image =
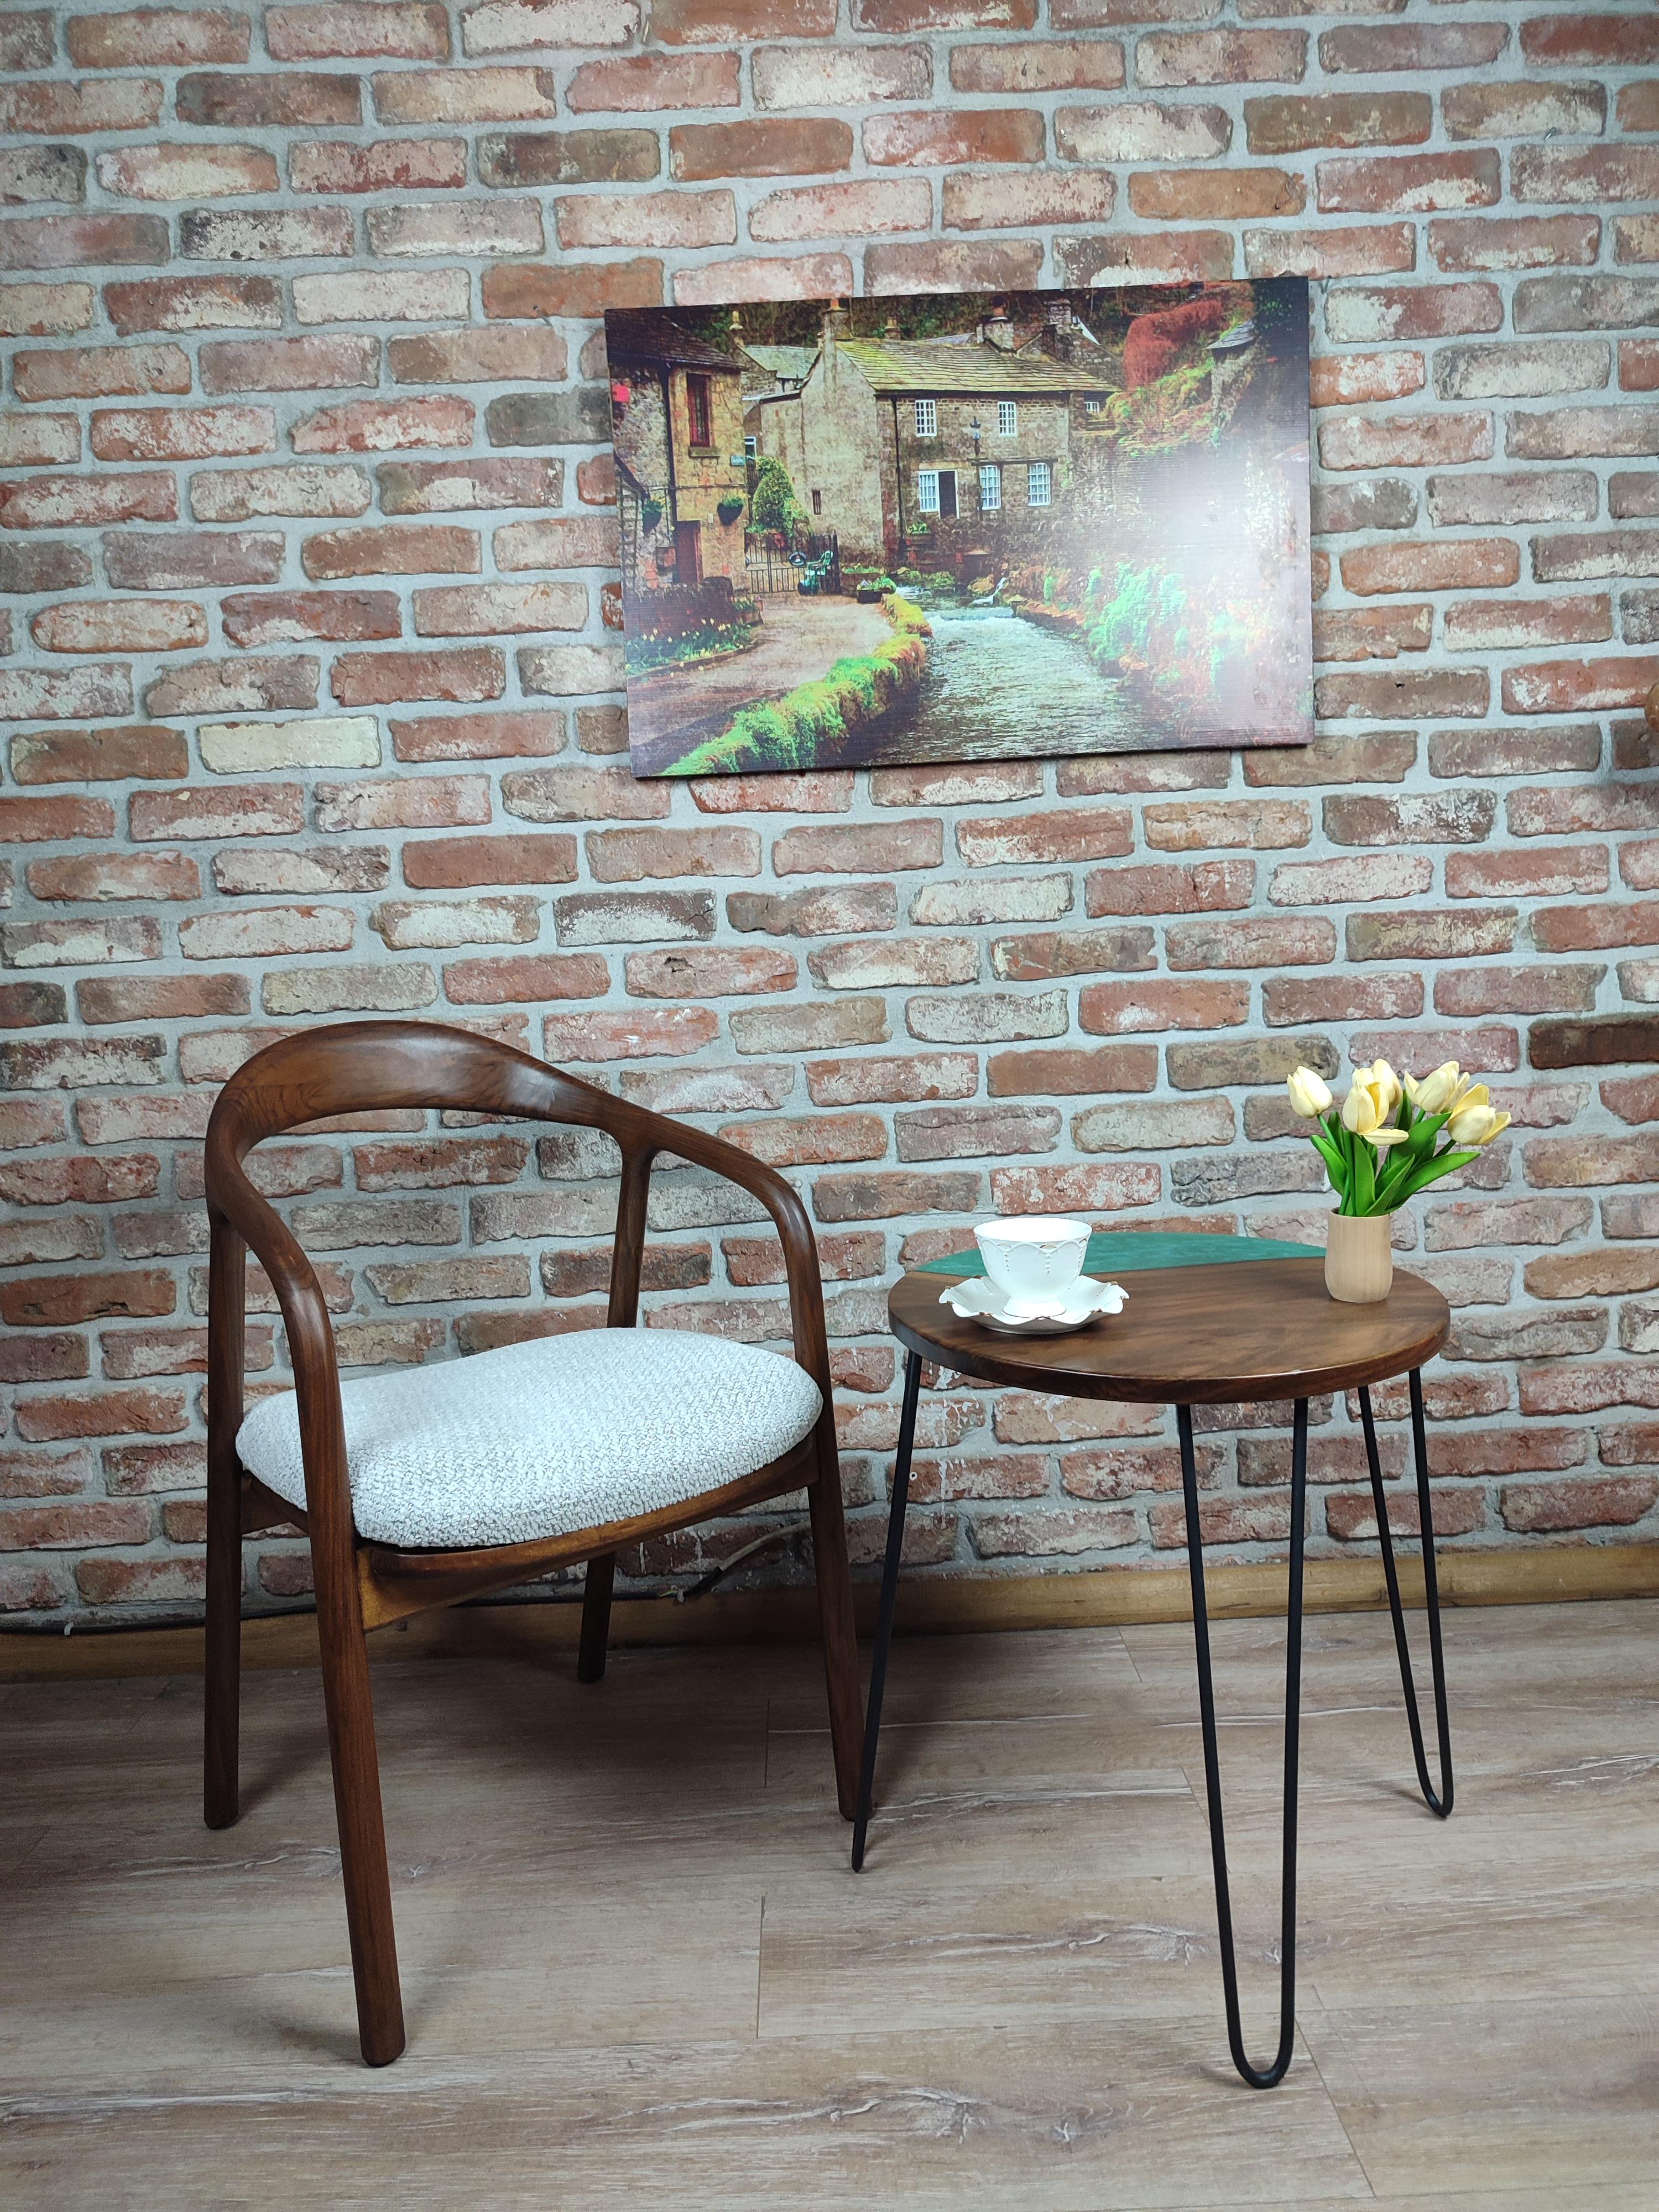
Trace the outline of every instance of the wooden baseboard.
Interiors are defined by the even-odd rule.
[[[922,1577],[901,1585],[897,1619],[899,1633],[972,1633],[1185,1620],[1190,1613],[1185,1571],[1178,1565],[1032,1577]],[[1440,1595],[1449,1606],[1504,1605],[1659,1596],[1659,1545],[1571,1546],[1509,1553],[1447,1550],[1439,1558]],[[483,1656],[532,1658],[576,1650],[580,1605],[565,1602],[475,1605],[430,1613],[374,1633],[369,1647],[375,1660]],[[702,1600],[619,1599],[613,1608],[611,1641],[617,1647],[815,1638],[814,1599],[810,1589],[750,1593],[714,1593]],[[88,1636],[0,1636],[0,1680],[14,1682],[200,1674],[202,1630],[133,1628]],[[1381,1610],[1388,1601],[1380,1562],[1375,1558],[1311,1560],[1307,1566],[1306,1608],[1310,1613]],[[1212,1618],[1270,1617],[1284,1611],[1285,1570],[1282,1565],[1225,1565],[1211,1569],[1206,1586]],[[315,1620],[307,1614],[252,1619],[244,1626],[244,1664],[252,1668],[309,1668],[319,1663]],[[1409,1606],[1423,1604],[1421,1565],[1414,1554],[1401,1560],[1401,1589]],[[866,1583],[854,1593],[861,1632],[872,1631],[878,1591]]]

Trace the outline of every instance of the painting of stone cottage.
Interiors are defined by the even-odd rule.
[[[1305,744],[1312,738],[1306,282],[1279,279],[985,296],[939,295],[609,313],[606,319],[619,518],[630,750],[637,775],[699,775],[848,765]]]

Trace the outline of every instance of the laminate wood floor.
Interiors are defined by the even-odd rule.
[[[1264,2095],[1240,2085],[1225,2056],[1189,1630],[1182,1626],[904,1640],[896,1649],[869,1863],[854,1878],[833,1798],[816,1652],[799,1646],[618,1652],[598,1688],[577,1686],[567,1660],[386,1662],[374,1678],[410,2046],[387,2070],[358,2063],[318,1676],[258,1672],[245,1679],[244,1818],[217,1835],[199,1825],[200,1686],[188,1678],[0,1688],[0,2205],[39,2208],[410,2206],[665,2211],[1135,2212],[1376,2205],[1430,2212],[1653,2212],[1659,2204],[1659,1605],[1638,1601],[1449,1613],[1458,1809],[1443,1826],[1417,1800],[1387,1616],[1319,1616],[1307,1624],[1298,2044],[1287,2081]],[[1247,2023],[1258,2051],[1271,2045],[1275,2001],[1282,1623],[1237,1620],[1213,1627]]]

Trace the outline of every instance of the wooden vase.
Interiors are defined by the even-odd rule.
[[[1324,1275],[1329,1296],[1337,1301],[1360,1304],[1386,1299],[1391,1285],[1393,1268],[1389,1215],[1350,1217],[1334,1212],[1329,1216]]]

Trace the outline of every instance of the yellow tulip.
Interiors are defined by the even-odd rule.
[[[1286,1079],[1286,1088],[1293,1109],[1303,1118],[1317,1118],[1329,1110],[1334,1102],[1332,1091],[1316,1072],[1304,1066],[1298,1066]]]
[[[1454,1146],[1481,1147],[1490,1142],[1511,1123],[1510,1115],[1495,1111],[1483,1096],[1478,1102],[1472,1097],[1459,1106],[1447,1124],[1448,1133]],[[1485,1085],[1474,1086],[1485,1094]]]
[[[1397,1109],[1402,1095],[1402,1087],[1400,1079],[1389,1063],[1379,1056],[1364,1073],[1376,1098],[1382,1118],[1387,1121]]]
[[[1388,1129],[1387,1123],[1399,1097],[1397,1085],[1386,1063],[1357,1070],[1341,1108],[1341,1120],[1346,1129],[1384,1145],[1403,1139],[1405,1133]]]
[[[1453,1103],[1467,1079],[1462,1078],[1457,1062],[1448,1060],[1419,1083],[1408,1075],[1404,1079],[1406,1092],[1419,1112],[1432,1115],[1446,1110]]]

